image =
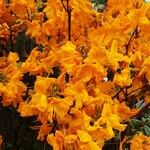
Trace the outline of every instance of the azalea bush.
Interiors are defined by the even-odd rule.
[[[105,7],[100,11],[95,10],[91,1],[84,0],[10,0],[10,1],[0,0],[0,149],[8,150],[12,149],[17,150],[82,150],[86,149],[91,150],[138,150],[150,150],[150,113],[149,109],[150,103],[150,20],[150,4],[142,0],[114,0],[102,1]]]

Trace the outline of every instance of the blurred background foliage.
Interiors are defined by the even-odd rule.
[[[107,0],[91,0],[91,2],[97,5],[100,4],[105,4]]]
[[[91,1],[93,4],[94,9],[99,12],[103,12],[104,11],[106,6],[107,0],[91,0]]]

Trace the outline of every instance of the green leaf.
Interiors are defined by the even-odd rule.
[[[150,136],[150,126],[149,128],[146,124],[143,129],[145,134],[145,135]]]
[[[137,128],[139,125],[140,127],[141,121],[136,119],[132,119],[130,125],[132,128]]]
[[[148,118],[145,122],[146,125],[150,127],[150,118]]]
[[[144,117],[142,117],[141,121],[144,122],[146,122],[147,119]]]

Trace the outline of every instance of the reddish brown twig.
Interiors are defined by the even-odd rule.
[[[128,50],[132,40],[133,40],[135,35],[136,35],[137,38],[138,32],[138,27],[137,25],[133,32],[128,42],[125,46],[126,50],[126,53],[124,54],[128,55]]]
[[[67,12],[68,16],[68,41],[71,41],[71,17],[72,9],[69,4],[69,0],[66,0],[66,5],[65,7],[64,0],[61,0],[62,5],[66,12]]]

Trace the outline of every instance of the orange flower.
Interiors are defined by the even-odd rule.
[[[1,103],[5,106],[13,105],[17,107],[21,117],[37,116],[37,122],[41,123],[41,126],[33,126],[29,128],[39,130],[37,139],[44,140],[47,136],[47,142],[52,146],[54,150],[102,150],[105,142],[109,140],[115,136],[115,130],[120,133],[125,130],[126,126],[123,121],[129,122],[131,117],[135,116],[140,111],[137,109],[131,109],[125,104],[124,95],[129,98],[128,103],[130,103],[130,97],[134,96],[138,100],[143,94],[146,103],[150,103],[150,95],[147,89],[147,84],[150,84],[150,49],[149,51],[150,43],[150,5],[142,0],[108,0],[107,7],[103,13],[95,12],[92,8],[92,4],[87,0],[48,0],[45,2],[42,0],[11,0],[7,7],[5,0],[0,0],[0,54],[7,55],[7,52],[12,49],[12,44],[21,57],[22,56],[18,49],[18,45],[20,41],[20,37],[24,31],[28,39],[35,42],[25,44],[23,40],[22,48],[30,54],[25,61],[21,60],[18,64],[19,58],[17,54],[10,52],[7,57],[0,57],[0,93]],[[149,149],[150,142],[149,138],[141,134],[134,136],[131,145],[131,149]],[[37,79],[31,83],[31,87],[25,87],[28,82],[25,77],[29,75],[33,75]],[[121,89],[128,86],[128,90],[124,93]],[[70,41],[66,41],[70,32]],[[59,68],[59,73],[55,70],[55,66]],[[2,144],[0,135],[0,146]],[[30,51],[30,47],[35,47],[31,50]],[[120,145],[122,146],[125,140]]]
[[[78,148],[76,144],[74,144],[77,139],[77,136],[72,134],[67,135],[63,135],[63,134],[62,132],[57,130],[55,134],[54,136],[54,134],[50,134],[47,136],[47,140],[50,145],[52,145],[54,150],[62,150],[62,149],[66,150],[73,149],[78,150]]]
[[[123,103],[119,104],[118,109],[118,114],[122,121],[123,120],[128,121],[131,117],[135,116],[139,111],[138,109],[131,109],[124,103],[126,102],[121,102]]]
[[[145,98],[144,99],[146,103],[150,103],[150,95],[145,95]]]
[[[113,40],[111,47],[110,52],[106,52],[108,59],[110,63],[110,65],[111,65],[113,70],[117,70],[119,67],[119,62],[125,62],[126,66],[127,65],[131,62],[130,61],[128,57],[123,55],[123,54],[117,52],[118,50],[118,41],[117,40]]]
[[[11,63],[17,63],[15,62],[19,60],[18,54],[16,53],[15,53],[10,52],[8,56],[7,61]]]
[[[26,100],[25,102],[21,102],[19,105],[19,107],[17,111],[19,112],[22,117],[27,117],[35,115],[39,114],[38,113],[32,110],[30,105]]]
[[[54,136],[54,134],[49,134],[47,137],[48,144],[52,145],[54,150],[62,150],[63,148],[64,137],[62,133],[60,133],[62,132],[57,130]]]
[[[62,122],[69,109],[69,106],[73,105],[72,104],[72,100],[71,102],[69,98],[66,98],[62,100],[61,98],[60,98],[51,97],[49,98],[48,99],[47,112],[49,113],[48,118],[50,122],[54,121],[52,120],[56,118],[58,120],[56,121]]]
[[[1,66],[0,67],[0,94],[2,97],[2,102],[4,106],[7,106],[12,104],[16,107],[17,104],[22,101],[22,96],[24,96],[26,90],[26,86],[25,85],[21,80],[23,75],[18,64],[15,62],[19,59],[17,54],[15,53],[9,53],[8,57],[1,60],[2,62]]]
[[[81,63],[82,61],[82,57],[81,57],[79,52],[76,50],[76,46],[72,43],[70,41],[66,42],[63,46],[62,45],[59,51],[60,55],[60,63],[62,67],[62,70],[65,72],[72,74],[74,67],[75,67]]]
[[[141,72],[140,70],[139,76],[144,75],[145,74],[147,79],[150,85],[150,69],[149,71],[150,63],[150,56],[149,56],[147,57],[146,57],[142,65]]]
[[[3,98],[2,102],[4,106],[8,106],[12,104],[16,107],[16,105],[22,101],[23,101],[22,97],[25,93],[26,89],[26,86],[20,81],[10,81],[10,82],[5,85],[5,86],[1,84],[0,85],[0,95],[2,95],[2,100]]]
[[[40,127],[40,128],[37,139],[43,141],[47,135],[48,135],[51,130],[51,127],[47,124],[42,124]]]
[[[31,101],[29,102],[31,109],[36,109],[41,112],[45,112],[48,106],[48,101],[46,95],[41,93],[35,93],[32,97]]]
[[[2,145],[3,141],[3,137],[4,136],[0,135],[0,147]]]
[[[91,48],[88,53],[87,58],[86,57],[84,61],[86,64],[90,63],[88,64],[92,63],[94,64],[94,63],[98,65],[96,66],[102,67],[111,65],[109,63],[109,61],[106,54],[106,50],[104,46],[99,46],[100,40],[99,33],[95,33],[94,35],[89,35],[93,37],[89,37],[91,38],[91,42],[95,39],[94,43],[91,45]],[[92,34],[91,32],[90,34]]]
[[[41,93],[35,93],[32,97],[30,101],[28,103],[28,100],[24,101],[26,102],[21,102],[19,106],[18,111],[21,115],[21,116],[25,117],[35,115],[37,115],[41,113],[46,111],[47,109],[48,103],[46,95],[45,95]]]
[[[90,81],[90,79],[94,78],[97,84],[100,80],[102,80],[106,75],[106,73],[103,67],[98,64],[86,63],[87,64],[78,65],[76,68],[75,66],[73,74],[74,76],[73,81],[75,82],[79,80],[83,80],[81,81],[86,82]]]
[[[0,16],[1,16],[6,7],[5,2],[5,0],[0,0]]]
[[[28,28],[26,33],[27,35],[31,35],[33,37],[39,37],[40,35],[40,31],[41,27],[39,23],[41,22],[37,20],[31,22],[27,22]]]
[[[68,84],[66,88],[64,90],[63,95],[68,97],[72,97],[73,100],[74,98],[75,103],[75,107],[79,109],[80,108],[82,108],[83,104],[84,104],[88,101],[89,97],[88,92],[86,90],[85,83],[81,80],[78,81],[74,84]]]
[[[81,130],[77,130],[77,134],[80,140],[80,142],[83,142],[81,143],[80,144],[80,149],[82,150],[86,148],[88,150],[102,150],[103,143],[103,141],[101,145],[99,145],[95,142],[93,141],[91,136],[85,131]]]
[[[31,13],[35,11],[36,10],[36,6],[35,5],[34,0],[12,0],[11,3],[11,8],[16,15],[22,18],[23,18],[27,17],[27,13]]]
[[[3,140],[3,138],[1,134],[0,136],[0,150],[2,148]]]
[[[52,90],[52,86],[55,85],[59,84],[58,83],[58,80],[54,78],[49,78],[38,76],[37,77],[34,88],[35,92],[39,92],[44,94],[48,96],[49,95],[50,95],[52,91],[50,90]],[[59,90],[58,91],[59,93]]]
[[[131,150],[139,150],[137,149],[142,150],[149,150],[150,148],[150,137],[148,137],[144,135],[143,136],[140,132],[140,134],[136,134],[133,138],[131,142],[131,148],[130,146]]]
[[[106,125],[106,130],[107,128],[108,132],[110,135],[111,136],[113,137],[114,135],[114,133],[112,129],[115,129],[120,131],[124,131],[126,127],[127,126],[120,123],[121,121],[120,117],[116,114],[113,114],[112,109],[112,104],[111,106],[110,102],[106,102],[103,107],[102,113],[100,119],[98,119],[97,123],[103,126],[104,125]]]
[[[66,116],[64,118],[64,123],[67,123],[69,127],[66,131],[67,133],[76,134],[76,130],[82,128],[84,124],[83,112],[82,111],[75,108],[71,108],[73,109],[70,109],[70,113],[69,111]]]
[[[114,80],[113,78],[114,83],[115,83],[120,86],[122,87],[125,86],[130,86],[132,82],[132,81],[129,68],[126,68],[122,70],[121,73],[118,73],[118,71],[115,75]]]
[[[30,72],[30,74],[35,75],[41,75],[45,72],[50,73],[51,69],[50,71],[51,68],[50,67],[48,68],[46,64],[43,62],[42,62],[40,57],[41,53],[37,48],[34,48],[31,53],[29,57],[28,57],[26,61],[21,64],[21,70],[23,73]]]
[[[74,11],[81,11],[83,14],[83,12],[88,13],[93,13],[92,8],[92,7],[91,3],[87,0],[84,1],[84,2],[81,0],[75,1],[77,0],[73,0],[69,3],[72,3],[70,4],[73,8],[74,9],[76,10]]]
[[[61,75],[56,79],[57,78],[52,78],[37,76],[37,78],[35,82],[34,90],[35,92],[39,92],[44,94],[48,96],[46,97],[59,97],[59,94],[60,96],[63,92],[62,91],[64,90],[65,86],[65,81],[63,73],[62,75]]]

